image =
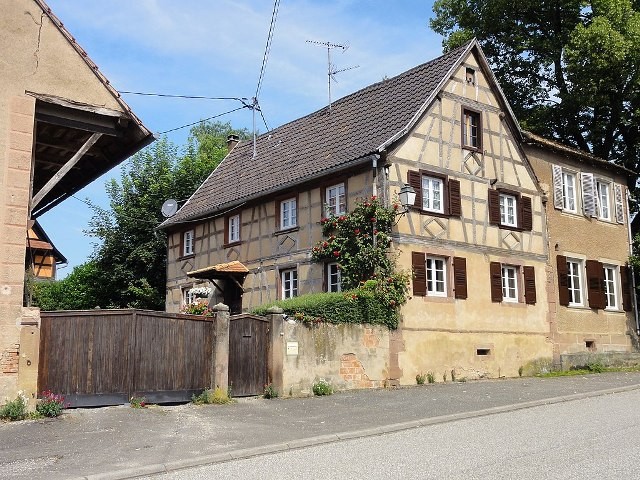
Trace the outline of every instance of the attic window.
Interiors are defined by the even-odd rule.
[[[475,70],[467,67],[466,69],[466,73],[465,78],[466,78],[466,82],[470,84],[474,84],[475,86]]]

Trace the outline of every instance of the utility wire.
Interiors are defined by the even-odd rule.
[[[122,91],[118,91],[118,93],[123,94],[127,94],[143,96],[151,96],[169,98],[195,99],[216,100],[234,100],[242,102],[249,100],[243,97],[213,97],[205,96],[187,95],[167,94],[144,92]]]
[[[274,5],[272,13],[271,22],[267,39],[260,73],[257,85],[255,96],[256,100],[258,97],[260,92],[269,55],[271,47],[271,44],[275,27],[278,11],[280,0],[274,0]]]
[[[221,113],[201,120],[184,125],[160,132],[157,132],[158,135],[160,135],[172,132],[181,129],[196,125],[218,117],[229,114],[235,112],[244,108],[249,108],[246,106],[242,106],[244,107],[239,107],[226,112]]]

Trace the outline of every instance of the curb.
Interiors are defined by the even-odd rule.
[[[490,408],[479,410],[433,417],[370,428],[293,440],[288,442],[267,445],[232,451],[214,455],[210,455],[158,464],[136,467],[105,473],[76,477],[71,480],[122,480],[136,478],[148,475],[167,473],[183,469],[215,464],[262,455],[283,452],[303,448],[353,439],[386,434],[422,427],[487,416],[526,409],[546,405],[555,404],[632,391],[640,389],[640,384],[595,391],[549,398]]]

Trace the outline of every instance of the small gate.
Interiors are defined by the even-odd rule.
[[[269,321],[265,318],[249,315],[230,316],[229,333],[229,383],[233,396],[249,396],[262,394],[268,381],[268,345]]]

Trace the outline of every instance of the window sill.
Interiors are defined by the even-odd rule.
[[[467,150],[474,152],[481,153],[483,152],[482,146],[478,147],[476,147],[468,145],[462,145],[462,149]]]
[[[241,241],[234,241],[236,242],[231,242],[223,245],[223,248],[229,248],[237,246],[241,244],[243,242]]]
[[[442,218],[459,218],[459,217],[449,214],[439,212],[424,210],[420,208],[416,207],[412,207],[409,211],[415,211],[422,215],[427,215]]]
[[[426,302],[443,303],[449,303],[453,304],[455,300],[454,297],[450,296],[443,296],[427,295],[425,296],[414,296],[414,298],[420,298],[424,301]]]
[[[295,232],[300,230],[300,228],[299,226],[295,226],[290,228],[284,229],[279,230],[273,233],[273,236],[276,236],[290,233]]]
[[[178,257],[177,260],[180,261],[188,259],[191,259],[195,257],[195,253],[192,254],[186,255],[185,255]]]
[[[509,301],[503,300],[500,305],[510,308],[524,308],[528,305],[526,303],[517,301]]]

